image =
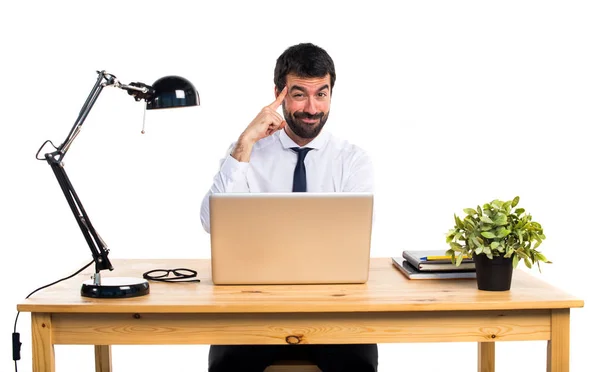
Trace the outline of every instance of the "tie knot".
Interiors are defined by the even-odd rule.
[[[294,148],[290,148],[298,154],[298,157],[299,161],[304,161],[305,158],[308,152],[314,148],[306,148],[292,147]]]

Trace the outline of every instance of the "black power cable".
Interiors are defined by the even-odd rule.
[[[20,312],[18,310],[15,320],[14,326],[14,330],[12,336],[13,359],[15,366],[15,372],[18,372],[17,365],[17,361],[20,360],[20,350],[21,348],[20,335],[17,331],[17,323]],[[37,288],[24,298],[27,299],[32,295],[38,291],[56,284],[63,281],[71,278],[77,275],[90,266],[95,261],[93,260],[87,264],[76,272],[69,276],[58,280],[44,286]]]

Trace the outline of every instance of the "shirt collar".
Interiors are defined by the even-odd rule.
[[[326,131],[322,130],[320,134],[305,146],[302,147],[309,147],[318,150],[325,146],[329,138],[330,134]],[[277,134],[283,147],[287,149],[295,147],[299,147],[287,134],[284,129],[277,131]]]

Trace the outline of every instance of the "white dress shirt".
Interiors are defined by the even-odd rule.
[[[299,146],[282,129],[270,136],[262,139],[253,146],[249,162],[239,162],[230,155],[236,144],[232,144],[221,164],[219,171],[214,178],[213,184],[203,200],[201,208],[201,221],[205,231],[210,232],[209,196],[213,193],[238,192],[260,192],[265,193],[292,192],[293,176],[298,154],[290,148]],[[314,148],[306,156],[305,161],[307,184],[307,192],[373,192],[373,168],[370,158],[363,149],[337,138],[323,130],[319,135],[304,147]]]

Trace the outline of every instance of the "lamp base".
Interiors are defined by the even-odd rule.
[[[94,284],[94,280],[88,280],[83,283],[81,290],[81,295],[85,297],[100,298],[123,298],[143,296],[149,294],[149,283],[144,279],[125,277],[106,277],[101,279],[101,285]]]

